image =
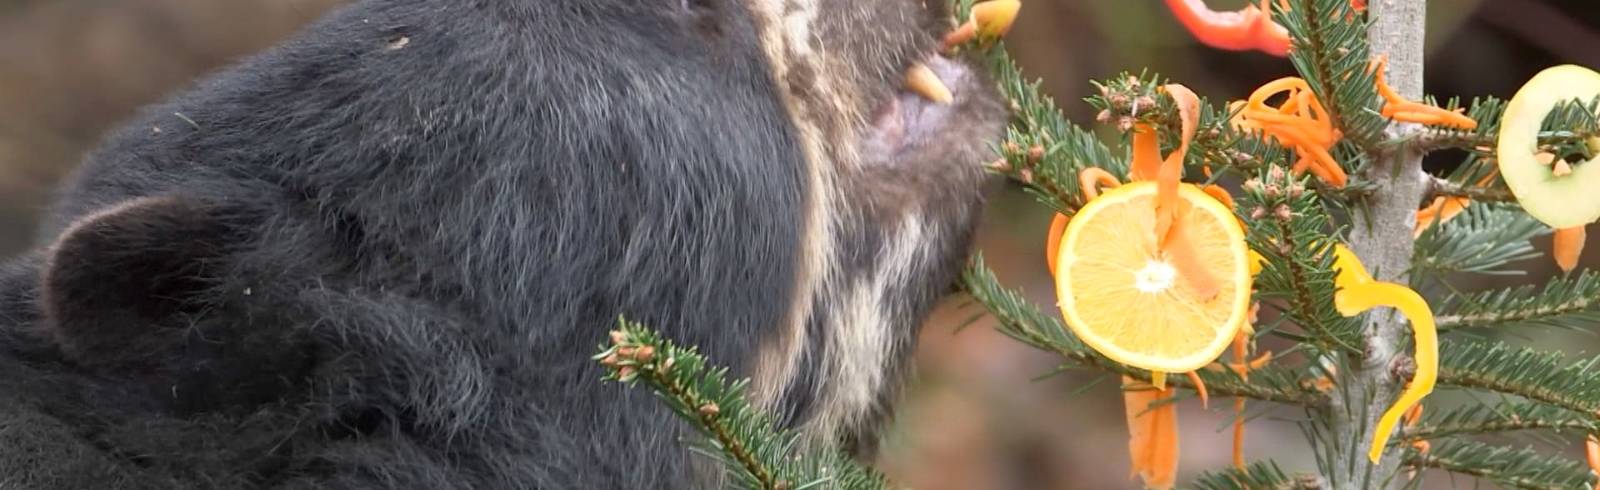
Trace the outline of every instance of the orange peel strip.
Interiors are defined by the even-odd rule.
[[[1048,269],[1052,276],[1054,276],[1057,266],[1060,242],[1067,226],[1070,220],[1066,215],[1060,213],[1056,213],[1049,228],[1048,233],[1046,247],[1046,256]]]
[[[1132,476],[1141,477],[1147,488],[1168,489],[1175,483],[1178,463],[1179,445],[1176,405],[1165,400],[1172,394],[1170,390],[1124,390],[1125,414],[1129,430],[1129,445]],[[1124,386],[1136,383],[1132,378],[1123,377]]]
[[[1398,284],[1374,281],[1354,253],[1341,245],[1335,247],[1336,260],[1334,265],[1339,271],[1334,283],[1339,290],[1334,297],[1335,308],[1342,315],[1348,317],[1357,315],[1376,307],[1387,306],[1398,309],[1412,324],[1416,351],[1414,355],[1416,372],[1409,385],[1403,390],[1398,399],[1379,419],[1368,455],[1371,461],[1377,462],[1389,439],[1404,415],[1432,391],[1437,378],[1438,362],[1438,342],[1436,328],[1431,310],[1425,300],[1413,290]]]

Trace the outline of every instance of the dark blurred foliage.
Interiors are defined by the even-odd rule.
[[[183,87],[197,76],[277,42],[340,0],[0,0],[0,252],[17,253],[32,244],[32,227],[54,184],[104,132],[141,106]],[[995,334],[984,319],[957,330],[980,310],[954,301],[925,330],[919,382],[911,388],[881,464],[902,483],[918,489],[1053,489],[1134,488],[1127,478],[1125,431],[1117,380],[1074,371],[1034,382],[1054,369],[1053,359]],[[1196,45],[1157,0],[1025,0],[1023,14],[1008,41],[1018,60],[1080,124],[1091,124],[1092,113],[1078,100],[1092,92],[1088,80],[1149,67],[1211,98],[1241,98],[1261,83],[1292,73],[1288,61],[1254,53],[1222,52]],[[1552,64],[1573,63],[1600,68],[1600,5],[1593,0],[1432,0],[1430,4],[1428,91],[1441,97],[1489,94],[1508,97],[1533,73]],[[1041,256],[1048,214],[1027,197],[1011,190],[995,195],[980,247],[1006,283],[1023,289],[1048,308],[1054,301]],[[1192,400],[1182,405],[1183,477],[1227,463],[1226,401],[1205,412]],[[1251,424],[1248,450],[1252,456],[1279,458],[1295,469],[1311,467],[1292,412],[1278,411]],[[1217,10],[1243,6],[1245,0],[1210,0]],[[1448,154],[1429,160],[1436,169],[1454,163]],[[1534,277],[1549,273],[1548,264],[1529,264]],[[1429,487],[1450,488],[1449,479],[1434,476]],[[1593,350],[1593,338],[1579,341]]]

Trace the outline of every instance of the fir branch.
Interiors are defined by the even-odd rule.
[[[1477,202],[1515,202],[1515,196],[1505,187],[1488,187],[1458,182],[1451,179],[1445,179],[1437,177],[1430,177],[1430,185],[1429,198],[1436,197],[1461,197],[1470,199]]]
[[[1576,462],[1550,456],[1526,448],[1518,449],[1501,447],[1470,441],[1448,440],[1433,444],[1429,452],[1424,455],[1413,450],[1407,453],[1404,464],[1416,468],[1434,468],[1488,480],[1507,487],[1525,489],[1562,489],[1589,488],[1593,479],[1586,467]]]
[[[1275,462],[1267,461],[1253,463],[1244,468],[1229,468],[1219,471],[1203,473],[1188,487],[1197,490],[1314,490],[1324,488],[1319,477],[1312,475],[1300,475],[1292,476],[1285,473]]]
[[[1519,270],[1507,270],[1501,269],[1511,263],[1540,256],[1529,240],[1550,233],[1550,229],[1514,206],[1501,205],[1471,204],[1459,216],[1444,224],[1433,224],[1418,238],[1413,252],[1411,281],[1413,285],[1422,284],[1425,279],[1441,279],[1444,274],[1462,272],[1486,274],[1522,274]]]
[[[1361,148],[1374,148],[1381,140],[1383,130],[1389,122],[1377,114],[1378,97],[1374,74],[1369,71],[1370,56],[1367,36],[1368,24],[1361,13],[1354,10],[1348,0],[1296,0],[1288,3],[1287,11],[1281,3],[1273,2],[1273,18],[1288,30],[1293,42],[1290,58],[1297,70],[1312,88],[1345,137]]]
[[[1267,260],[1255,281],[1258,299],[1280,299],[1286,302],[1286,314],[1292,322],[1311,334],[1314,346],[1323,351],[1335,350],[1354,355],[1361,355],[1358,321],[1339,314],[1333,307],[1332,297],[1335,292],[1332,248],[1337,241],[1327,212],[1317,194],[1302,191],[1304,179],[1291,178],[1280,168],[1275,167],[1246,185],[1239,201],[1241,208],[1251,210],[1247,220],[1249,245]]]
[[[1592,415],[1600,408],[1600,358],[1591,358],[1567,365],[1564,355],[1558,352],[1544,352],[1509,346],[1503,343],[1489,343],[1473,341],[1454,341],[1442,344],[1438,384],[1487,390],[1534,400],[1583,414]]]
[[[1493,97],[1475,98],[1466,114],[1478,122],[1478,126],[1470,131],[1443,127],[1431,127],[1410,137],[1385,143],[1386,148],[1409,145],[1426,152],[1452,148],[1471,152],[1476,156],[1493,157],[1497,151],[1498,135],[1506,101]],[[1600,107],[1600,97],[1587,103],[1577,99],[1561,102],[1547,114],[1536,137],[1538,150],[1565,156],[1570,155],[1581,157],[1585,160],[1593,158],[1600,149],[1591,147],[1589,142],[1600,135],[1600,119],[1594,115]]]
[[[991,169],[999,172],[1024,185],[1045,204],[1069,215],[1084,204],[1077,176],[1080,171],[1089,167],[1099,167],[1118,175],[1126,175],[1127,164],[1125,159],[1116,155],[1093,134],[1067,120],[1051,98],[1043,94],[1038,81],[1028,81],[1000,45],[985,53],[1002,94],[1009,102],[1012,112],[1012,121],[1000,150],[1006,162],[1002,165],[990,165]]]
[[[1431,440],[1445,437],[1536,430],[1546,430],[1558,433],[1565,432],[1589,433],[1600,429],[1593,417],[1577,413],[1561,408],[1538,403],[1517,402],[1492,405],[1473,404],[1437,413],[1428,413],[1417,426],[1405,429],[1398,439],[1405,442],[1423,440]]]
[[[1039,349],[1058,354],[1071,363],[1131,377],[1147,383],[1150,379],[1149,371],[1132,368],[1103,357],[1074,336],[1052,316],[1042,313],[1023,296],[1000,285],[992,272],[985,266],[982,257],[977,256],[962,279],[968,293],[998,320],[997,329],[1008,336]],[[1303,388],[1295,372],[1280,367],[1268,366],[1258,370],[1252,370],[1248,382],[1232,371],[1199,370],[1198,374],[1213,396],[1235,396],[1301,406],[1314,406],[1322,403],[1321,395]],[[1181,377],[1168,378],[1168,384],[1183,388],[1193,388],[1188,379]]]
[[[1523,286],[1471,293],[1451,295],[1438,304],[1436,321],[1440,331],[1465,328],[1508,328],[1522,326],[1548,326],[1576,329],[1592,328],[1600,319],[1600,272],[1586,270],[1577,275],[1552,280],[1537,291],[1534,286]]]
[[[630,386],[645,385],[673,412],[700,432],[704,440],[693,443],[692,447],[719,460],[729,475],[744,488],[764,490],[786,490],[808,488],[825,484],[829,488],[858,489],[887,489],[887,480],[881,475],[857,464],[848,456],[828,448],[804,450],[798,432],[776,430],[770,417],[749,404],[743,395],[748,380],[728,382],[726,368],[712,366],[693,348],[683,348],[663,338],[660,333],[635,323],[620,319],[618,330],[611,332],[612,344],[600,346],[594,358],[607,368],[605,380],[621,382]]]

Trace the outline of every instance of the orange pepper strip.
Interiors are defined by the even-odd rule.
[[[1555,231],[1553,239],[1553,257],[1558,266],[1565,273],[1570,273],[1578,264],[1586,239],[1586,231],[1583,225],[1559,229]]]
[[[1376,86],[1379,93],[1385,100],[1385,104],[1380,113],[1397,121],[1410,122],[1419,124],[1448,126],[1466,130],[1476,129],[1478,123],[1471,118],[1458,112],[1407,100],[1386,83],[1385,69],[1387,61],[1386,56],[1379,56],[1370,65],[1375,74]]]
[[[1069,222],[1069,218],[1065,215],[1056,213],[1053,219],[1048,232],[1046,247],[1046,255],[1048,270],[1054,278],[1057,265],[1060,241]]]
[[[1137,389],[1124,391],[1125,414],[1129,429],[1129,445],[1132,476],[1141,477],[1148,489],[1170,489],[1175,484],[1178,463],[1179,445],[1176,405],[1166,401],[1171,395],[1171,390]],[[1123,377],[1124,386],[1136,383],[1132,378]]]
[[[1261,6],[1249,5],[1237,11],[1225,12],[1212,11],[1202,0],[1166,0],[1166,4],[1188,31],[1202,43],[1215,48],[1234,51],[1257,50],[1279,57],[1286,56],[1290,48],[1290,38],[1286,29],[1272,21],[1269,14],[1265,11],[1266,1],[1261,2]]]

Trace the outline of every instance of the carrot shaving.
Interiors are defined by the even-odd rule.
[[[1578,264],[1586,239],[1586,231],[1583,225],[1573,227],[1558,229],[1554,232],[1553,243],[1553,258],[1560,269],[1565,273],[1570,273]]]
[[[1202,408],[1209,408],[1209,396],[1208,391],[1202,379],[1198,376],[1197,372],[1191,371],[1186,373],[1185,372],[1187,378],[1195,387],[1198,396],[1202,404]]]
[[[1437,198],[1428,206],[1417,212],[1414,238],[1420,237],[1426,230],[1436,222],[1441,225],[1457,216],[1470,205],[1470,200],[1464,197],[1457,197],[1443,196]],[[1476,187],[1487,187],[1493,179],[1499,175],[1498,169],[1494,169],[1475,183]]]
[[[1421,103],[1409,101],[1387,84],[1385,71],[1387,60],[1386,56],[1380,56],[1369,65],[1375,76],[1377,90],[1386,102],[1379,114],[1397,121],[1431,125],[1447,126],[1467,130],[1475,129],[1478,122],[1461,113],[1461,109],[1453,111]]]
[[[1265,84],[1252,93],[1239,110],[1234,121],[1236,127],[1261,131],[1286,147],[1293,148],[1300,157],[1291,169],[1298,175],[1310,173],[1332,187],[1342,187],[1347,184],[1348,176],[1329,151],[1342,137],[1330,116],[1303,79],[1295,77],[1284,77]],[[1281,94],[1285,95],[1284,101],[1276,108],[1266,102]]]
[[[1235,468],[1245,469],[1245,462],[1243,448],[1245,432],[1245,424],[1244,415],[1246,400],[1242,397],[1236,397],[1234,401],[1235,419],[1233,424],[1232,445],[1232,462]],[[1249,336],[1241,331],[1234,340],[1232,349],[1235,360],[1243,366],[1234,367],[1243,380],[1247,381],[1251,362],[1247,361],[1248,357]]]
[[[1235,209],[1236,207],[1234,200],[1226,190],[1217,185],[1209,185],[1201,189],[1202,191],[1219,201],[1230,209]]]
[[[1129,446],[1132,477],[1140,477],[1148,489],[1171,489],[1175,482],[1178,464],[1179,443],[1176,406],[1168,400],[1172,394],[1172,390],[1144,389],[1124,389],[1125,414],[1129,430]],[[1137,382],[1131,378],[1123,377],[1125,387]]]

